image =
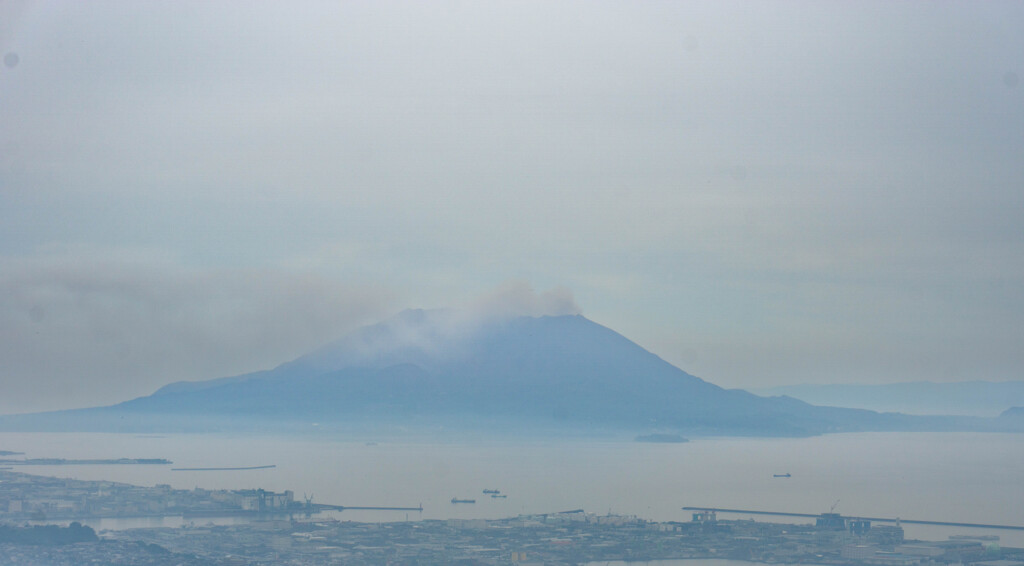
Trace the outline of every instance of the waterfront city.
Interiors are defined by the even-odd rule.
[[[494,519],[404,520],[385,522],[357,522],[322,516],[313,501],[296,499],[292,491],[175,489],[167,485],[144,487],[115,482],[64,479],[0,470],[0,520],[7,535],[0,544],[0,563],[62,565],[93,563],[166,565],[375,564],[582,564],[601,561],[639,562],[676,559],[724,559],[783,564],[824,564],[840,566],[860,564],[907,565],[971,564],[977,566],[1024,566],[1024,549],[1001,548],[994,536],[963,536],[940,541],[908,541],[899,525],[880,525],[826,513],[814,523],[790,524],[745,520],[723,520],[713,511],[697,511],[686,521],[652,521],[632,515],[600,514],[578,509]],[[62,544],[19,544],[18,533],[31,533],[43,524],[104,518],[178,515],[185,518],[182,526],[102,531],[92,540]],[[220,516],[244,517],[248,519],[220,526],[208,519]]]

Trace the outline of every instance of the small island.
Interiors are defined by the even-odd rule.
[[[653,433],[655,434],[640,435],[635,437],[635,442],[662,443],[687,443],[689,440],[677,434],[661,433]]]
[[[52,458],[31,458],[29,459],[0,459],[0,465],[29,465],[42,466],[65,465],[165,465],[172,464],[172,461],[164,459],[144,459],[130,458],[108,459],[74,459]]]

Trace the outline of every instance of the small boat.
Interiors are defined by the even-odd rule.
[[[451,501],[452,504],[465,503],[469,504],[473,504],[477,501],[474,499],[461,499],[455,498],[453,497]]]
[[[773,477],[776,478],[790,478],[791,476],[791,474],[787,472],[788,473],[782,474],[773,474]]]

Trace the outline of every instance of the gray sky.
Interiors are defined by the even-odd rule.
[[[0,413],[114,402],[143,395],[170,381],[218,377],[271,367],[402,308],[470,305],[506,296],[530,315],[546,304],[569,304],[697,376],[727,387],[764,387],[797,383],[1020,379],[1024,348],[1024,3],[1016,2],[204,2],[0,2]]]

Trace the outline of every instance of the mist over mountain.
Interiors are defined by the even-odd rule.
[[[457,310],[408,310],[382,323],[369,326],[271,370],[215,380],[171,383],[151,395],[108,407],[1,418],[0,427],[12,429],[141,430],[197,430],[227,427],[267,429],[309,426],[372,426],[379,423],[450,428],[487,426],[585,430],[668,431],[702,435],[794,436],[865,430],[963,430],[989,427],[983,419],[927,418],[816,406],[788,397],[761,397],[742,390],[727,390],[684,372],[615,332],[578,315],[544,316],[471,315]]]

